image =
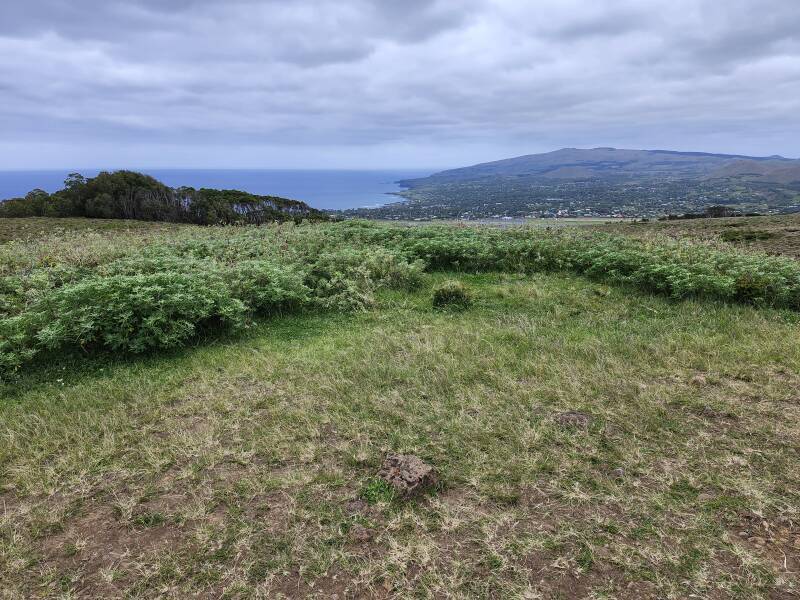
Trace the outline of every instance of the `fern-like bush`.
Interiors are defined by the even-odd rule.
[[[101,278],[93,278],[59,289],[34,306],[31,311],[43,325],[36,335],[36,340],[43,348],[54,349],[70,343],[83,347],[98,345],[117,350],[141,352],[154,348],[166,348],[178,346],[197,332],[198,327],[208,324],[236,327],[243,324],[246,310],[244,303],[232,296],[224,281],[217,274],[199,272],[191,274],[169,272],[149,275],[119,275]]]
[[[622,236],[572,229],[554,230],[432,226],[403,228],[358,221],[327,224],[284,224],[265,227],[227,228],[197,228],[112,234],[55,232],[52,236],[0,244],[0,378],[20,368],[43,351],[71,347],[139,352],[182,345],[203,330],[240,327],[251,318],[300,310],[359,310],[371,305],[379,288],[411,289],[419,285],[426,270],[461,272],[572,272],[604,282],[620,284],[676,298],[696,297],[800,311],[800,262],[791,259],[724,247],[671,240],[639,240]],[[470,300],[468,291],[456,281],[437,287],[432,302],[438,306],[466,306]]]
[[[232,294],[253,311],[264,314],[289,311],[307,305],[311,298],[311,289],[305,284],[306,270],[293,265],[285,265],[265,260],[249,260],[234,265],[227,274]]]

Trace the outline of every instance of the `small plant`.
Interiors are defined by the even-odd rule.
[[[155,527],[163,524],[166,522],[166,518],[161,512],[146,512],[132,516],[131,523],[137,527],[146,528]]]
[[[432,301],[435,308],[447,308],[445,307],[465,309],[472,304],[472,298],[470,293],[466,286],[459,281],[453,280],[448,280],[434,288]]]
[[[388,483],[382,479],[378,478],[372,478],[363,487],[360,493],[360,497],[369,504],[372,505],[381,502],[387,503],[392,501],[395,495],[394,491]]]

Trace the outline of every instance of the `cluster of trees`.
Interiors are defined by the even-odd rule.
[[[304,202],[271,196],[261,196],[235,190],[196,189],[189,187],[171,188],[147,175],[131,171],[102,172],[95,178],[85,178],[77,172],[69,175],[62,190],[51,194],[39,189],[33,190],[23,198],[10,199],[0,203],[0,217],[27,217],[36,216],[59,217],[81,217],[115,219],[129,219],[201,224],[258,224],[267,222],[305,219],[327,220],[326,214],[310,207]]]

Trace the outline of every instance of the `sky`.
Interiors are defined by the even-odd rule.
[[[800,7],[797,0],[33,0],[4,0],[0,5],[0,169],[88,167],[211,168],[445,168],[566,147],[656,148],[800,157]]]

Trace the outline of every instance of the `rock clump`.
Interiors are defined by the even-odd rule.
[[[399,497],[406,498],[418,495],[436,484],[437,480],[434,468],[426,463],[417,456],[400,454],[388,454],[378,473],[378,477],[387,483]]]

